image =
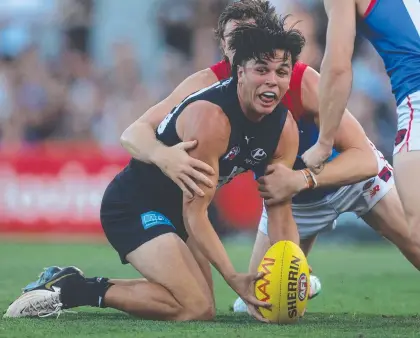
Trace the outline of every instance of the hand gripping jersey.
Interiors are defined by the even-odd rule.
[[[229,182],[234,177],[242,172],[250,170],[254,172],[257,177],[262,176],[278,145],[279,140],[287,115],[287,109],[283,104],[279,104],[270,115],[265,116],[259,123],[252,122],[246,118],[240,107],[237,91],[237,81],[229,78],[197,92],[186,98],[183,102],[173,109],[159,125],[157,131],[157,139],[169,147],[181,142],[176,131],[176,122],[182,111],[190,104],[197,101],[207,101],[219,106],[228,117],[231,127],[229,142],[226,152],[219,160],[219,178],[218,187]],[[144,173],[138,178],[149,181],[161,182],[166,177],[160,170],[153,166],[132,159],[130,165]],[[175,184],[165,181],[165,189]]]
[[[145,163],[132,159],[127,167],[114,178],[105,191],[101,206],[101,224],[109,241],[119,254],[122,262],[127,263],[126,255],[148,241],[167,233],[175,233],[185,241],[188,237],[183,218],[183,197],[181,189],[156,166],[152,164]],[[256,176],[262,176],[276,149],[287,117],[287,109],[283,104],[279,104],[270,115],[266,116],[258,123],[252,122],[246,118],[240,107],[237,91],[237,81],[228,78],[189,96],[181,103],[171,111],[158,127],[156,134],[158,140],[168,146],[173,146],[181,141],[176,132],[176,121],[184,109],[189,105],[197,101],[207,101],[220,107],[230,121],[231,131],[226,151],[219,159],[219,178],[218,187],[223,185],[242,172],[250,170],[254,172]]]
[[[294,66],[288,91],[283,98],[282,103],[289,109],[298,125],[299,133],[299,147],[297,159],[294,165],[294,169],[298,170],[306,167],[301,158],[302,154],[316,143],[319,133],[318,127],[311,118],[306,118],[304,113],[305,113],[301,99],[302,83],[303,74],[308,66],[298,61]],[[320,200],[326,196],[337,191],[339,189],[334,187],[335,188],[323,188],[312,190],[307,190],[300,193],[293,198],[293,203],[296,204],[314,202]],[[225,61],[222,61],[210,67],[220,81],[225,76],[230,76],[230,71],[231,71],[229,63]],[[339,154],[334,148],[333,153],[328,160],[329,162]]]

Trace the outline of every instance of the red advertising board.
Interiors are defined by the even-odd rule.
[[[111,149],[102,149],[89,144],[50,144],[16,149],[0,149],[0,232],[21,233],[49,233],[90,234],[103,233],[99,221],[99,212],[102,195],[107,185],[118,171],[128,163],[129,157],[121,148]],[[223,217],[231,224],[236,227],[255,228],[259,218],[261,204],[251,175],[246,174],[236,179],[221,190],[216,197],[216,204]]]

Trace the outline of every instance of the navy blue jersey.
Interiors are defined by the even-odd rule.
[[[288,110],[283,104],[279,104],[270,115],[265,116],[260,122],[253,122],[246,118],[240,106],[237,91],[237,82],[232,78],[215,83],[211,86],[191,94],[169,113],[157,128],[156,138],[169,147],[181,142],[176,130],[176,121],[184,109],[190,104],[197,101],[207,101],[219,106],[229,119],[231,130],[229,141],[226,151],[219,159],[219,174],[218,187],[227,183],[237,175],[243,172],[250,170],[254,172],[256,177],[262,176],[276,149],[286,120]],[[166,188],[174,185],[163,173],[154,166],[132,159],[130,166],[140,171],[139,180],[152,182]]]

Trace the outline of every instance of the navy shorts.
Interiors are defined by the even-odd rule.
[[[102,227],[109,242],[118,253],[123,264],[127,264],[126,256],[145,243],[163,234],[175,232],[184,242],[188,237],[182,218],[182,192],[173,182],[157,182],[147,177],[156,176],[138,173],[127,167],[111,181],[104,194],[101,205],[100,216]],[[160,174],[160,180],[170,180],[165,175],[164,179]]]

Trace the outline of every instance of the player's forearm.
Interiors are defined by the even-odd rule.
[[[332,145],[336,131],[337,131],[344,113],[351,90],[352,78],[352,74],[351,63],[335,66],[329,64],[333,63],[326,60],[321,69],[321,73],[319,95],[319,107],[320,129],[319,142],[325,144]]]
[[[315,176],[319,187],[336,186],[341,186],[354,184],[374,176],[378,174],[378,165],[374,153],[370,149],[364,150],[353,148],[355,149],[349,149],[343,152],[332,161],[326,164],[321,173]]]
[[[122,145],[130,154],[134,158],[140,161],[147,163],[155,163],[155,157],[161,149],[166,148],[166,146],[157,140],[153,127],[146,122],[136,121],[125,130],[120,139]]]
[[[202,215],[195,213],[195,215],[188,215],[184,218],[188,234],[196,243],[202,253],[209,261],[220,273],[228,283],[231,276],[232,276],[236,273],[234,268],[220,239],[216,233],[207,216]]]

